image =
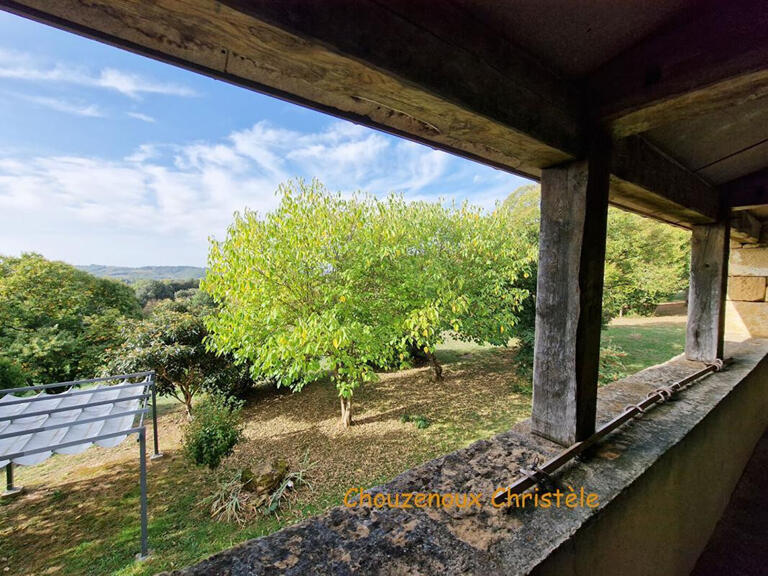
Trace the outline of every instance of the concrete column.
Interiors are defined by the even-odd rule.
[[[565,445],[584,439],[594,432],[595,424],[601,321],[609,179],[609,157],[607,148],[595,149],[588,159],[546,169],[542,173],[542,190],[536,311],[532,424],[532,432]]]

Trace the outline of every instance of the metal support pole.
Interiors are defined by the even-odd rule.
[[[152,402],[153,435],[153,454],[150,459],[162,458],[163,454],[159,452],[158,429],[156,399],[156,376],[153,372],[150,376],[151,398]]]
[[[145,429],[140,429],[139,434],[140,462],[140,488],[141,494],[140,498],[141,534],[141,553],[138,559],[143,560],[149,555],[148,546],[147,489],[146,466],[146,438]]]
[[[0,494],[4,497],[16,495],[22,492],[23,488],[21,487],[16,487],[14,484],[14,465],[11,461],[6,467],[6,490]]]

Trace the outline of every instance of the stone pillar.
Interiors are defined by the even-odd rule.
[[[728,274],[729,224],[725,221],[720,223],[693,226],[691,242],[691,263],[687,330],[685,352],[689,360],[708,362],[723,357],[723,349],[725,325],[725,302]]]
[[[594,432],[595,424],[598,375],[609,179],[607,149],[593,151],[588,160],[578,161],[543,170],[541,182],[542,193],[536,309],[536,325],[533,385],[532,432],[565,445],[584,439]]]

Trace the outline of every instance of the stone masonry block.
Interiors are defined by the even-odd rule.
[[[734,276],[768,276],[768,247],[763,246],[759,247],[748,247],[730,250],[729,269],[729,273]]]
[[[736,301],[748,301],[753,302],[765,300],[766,292],[766,278],[755,276],[730,276],[728,283],[728,291],[727,295],[728,299]]]

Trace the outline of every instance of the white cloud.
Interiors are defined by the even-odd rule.
[[[25,95],[27,96],[20,96],[26,100],[51,109],[62,112],[79,116],[88,117],[104,117],[103,113],[96,105],[71,102],[63,99],[47,97]]]
[[[300,133],[261,122],[246,130],[235,132],[219,142],[195,142],[187,144],[145,144],[123,159],[62,156],[0,157],[0,244],[10,249],[37,249],[50,256],[80,263],[139,264],[204,264],[209,235],[222,239],[234,213],[247,207],[263,212],[273,209],[277,202],[274,192],[280,182],[290,177],[319,178],[332,190],[352,191],[360,189],[380,195],[396,190],[411,199],[468,198],[489,206],[509,193],[521,179],[460,160],[440,152],[339,121],[315,133]],[[487,182],[482,188],[472,180],[479,172]],[[73,238],[77,238],[80,246],[72,253]]]
[[[133,118],[149,123],[155,123],[155,118],[146,114],[141,113],[137,112],[127,112],[127,115]]]
[[[98,87],[115,90],[121,93],[134,98],[138,97],[141,93],[152,93],[168,95],[183,96],[187,97],[197,95],[194,91],[187,87],[170,83],[157,82],[135,74],[126,73],[118,70],[108,68],[101,71],[97,78],[93,78],[88,76],[84,77],[89,82],[93,82]]]
[[[140,98],[144,94],[159,94],[188,97],[196,95],[195,91],[188,87],[172,83],[159,82],[149,78],[111,68],[105,68],[97,72],[84,67],[61,63],[46,65],[39,62],[28,53],[0,49],[0,78],[11,79],[32,82],[52,82],[69,84],[115,91],[134,99]]]

